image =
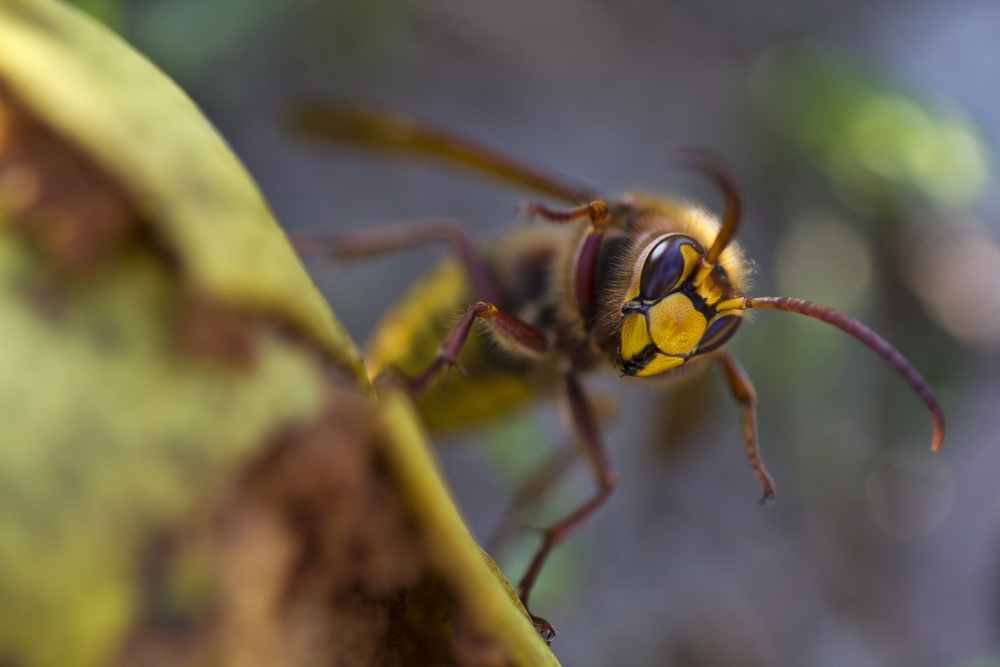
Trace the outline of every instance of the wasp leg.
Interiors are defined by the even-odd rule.
[[[319,233],[296,233],[288,235],[294,247],[300,254],[322,254],[339,259],[355,259],[371,257],[432,242],[444,242],[452,244],[459,256],[479,297],[492,302],[499,301],[499,295],[472,237],[467,228],[461,222],[444,218],[427,219],[380,226],[374,229],[341,234]]]
[[[542,358],[550,352],[550,345],[545,336],[536,328],[501,310],[492,303],[480,301],[468,308],[443,343],[434,361],[416,378],[403,378],[410,391],[418,391],[426,386],[441,370],[457,367],[457,361],[460,353],[471,332],[475,319],[482,319],[488,326],[496,340],[511,351],[529,358]]]
[[[576,447],[563,445],[553,452],[517,489],[495,528],[486,541],[485,549],[496,560],[498,554],[514,531],[518,517],[524,510],[540,501],[542,497],[548,494],[571,468],[578,458],[578,451]]]
[[[526,212],[532,216],[551,223],[561,224],[574,222],[588,216],[595,226],[602,227],[606,225],[609,212],[607,204],[601,200],[596,200],[589,203],[571,209],[563,210],[551,209],[541,204],[535,203],[530,203],[525,206]]]
[[[596,268],[601,242],[609,221],[609,209],[604,201],[596,200],[587,204],[566,210],[554,210],[537,203],[527,204],[526,209],[530,215],[551,223],[564,224],[587,218],[591,221],[589,230],[583,242],[579,247],[572,263],[572,274],[577,305],[581,318],[588,324],[592,323],[596,294]]]
[[[537,507],[579,460],[580,448],[571,442],[559,445],[534,471],[515,491],[504,513],[498,522],[496,527],[486,541],[486,551],[492,555],[497,554],[505,547],[507,539],[513,533],[520,515],[533,506]],[[621,410],[615,398],[605,393],[596,394],[592,392],[589,396],[591,408],[599,427],[614,419]]]
[[[596,494],[564,518],[544,531],[542,543],[521,580],[519,584],[519,597],[527,610],[530,593],[545,562],[554,547],[563,541],[586,521],[608,498],[617,482],[617,475],[605,449],[592,409],[582,390],[576,375],[571,373],[565,377],[566,398],[575,429],[583,446],[583,452],[593,468],[598,486]],[[531,614],[535,626],[547,641],[551,641],[552,627],[547,621]]]
[[[763,464],[757,442],[757,431],[755,405],[757,399],[755,390],[749,378],[734,356],[725,351],[718,359],[736,402],[741,406],[743,414],[743,434],[746,452],[752,471],[761,484],[762,489],[761,504],[774,500],[776,490],[773,480]]]

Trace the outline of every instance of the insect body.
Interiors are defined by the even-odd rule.
[[[432,431],[441,432],[488,422],[529,406],[540,398],[554,393],[557,387],[550,365],[511,353],[486,331],[474,327],[460,355],[461,373],[452,373],[447,382],[429,382],[413,396],[425,422]],[[458,259],[445,259],[414,285],[384,317],[366,344],[365,360],[372,377],[394,368],[409,377],[417,377],[434,361],[442,343],[456,323],[456,315],[481,298]],[[483,264],[496,287],[496,305],[521,320],[539,326],[553,314],[549,296],[551,263],[557,251],[567,240],[569,228],[537,227],[509,235],[496,243],[484,246],[480,254]]]
[[[338,104],[314,103],[303,106],[296,117],[295,128],[304,134],[395,149],[450,162],[566,202],[571,207],[560,211],[534,203],[527,210],[546,224],[518,232],[480,248],[459,223],[436,218],[344,236],[298,236],[294,241],[302,252],[322,252],[339,258],[368,256],[427,242],[450,242],[458,258],[444,263],[422,280],[390,313],[369,344],[367,359],[371,372],[397,371],[410,387],[430,426],[444,429],[502,415],[543,395],[557,395],[565,402],[574,432],[595,472],[597,491],[590,499],[544,532],[542,543],[519,584],[519,596],[527,609],[529,593],[550,551],[601,506],[616,485],[616,477],[579,377],[599,367],[617,368],[623,376],[674,381],[712,365],[719,366],[743,415],[743,438],[751,467],[761,485],[763,502],[774,498],[774,485],[758,454],[754,387],[735,358],[723,347],[739,328],[749,308],[782,310],[820,319],[849,333],[883,357],[915,390],[930,410],[934,425],[933,449],[939,449],[944,433],[943,417],[936,398],[914,367],[888,343],[858,321],[817,304],[784,297],[746,297],[747,262],[734,239],[740,220],[740,200],[736,189],[714,157],[698,151],[685,153],[685,163],[717,181],[727,204],[721,221],[699,208],[662,198],[631,194],[607,200],[589,189],[526,165],[403,114]],[[431,381],[460,363],[468,380],[444,384]],[[554,633],[546,620],[533,616],[537,629],[550,641]]]

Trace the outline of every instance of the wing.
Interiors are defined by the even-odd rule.
[[[343,102],[312,100],[301,103],[294,108],[291,119],[291,129],[302,135],[335,141],[397,151],[419,157],[435,158],[456,167],[488,176],[521,188],[525,188],[575,204],[599,199],[600,195],[593,189],[551,172],[517,160],[406,113],[375,106]]]

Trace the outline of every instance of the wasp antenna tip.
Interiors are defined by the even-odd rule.
[[[943,433],[939,432],[936,433],[931,445],[931,451],[936,452],[940,451],[943,443]]]

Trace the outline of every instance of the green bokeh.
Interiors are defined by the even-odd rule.
[[[760,59],[751,82],[757,112],[779,141],[792,146],[829,175],[846,201],[866,211],[897,207],[909,192],[938,203],[954,206],[968,205],[980,195],[988,182],[987,150],[977,128],[963,113],[949,104],[910,93],[835,50],[807,43],[777,46]]]

